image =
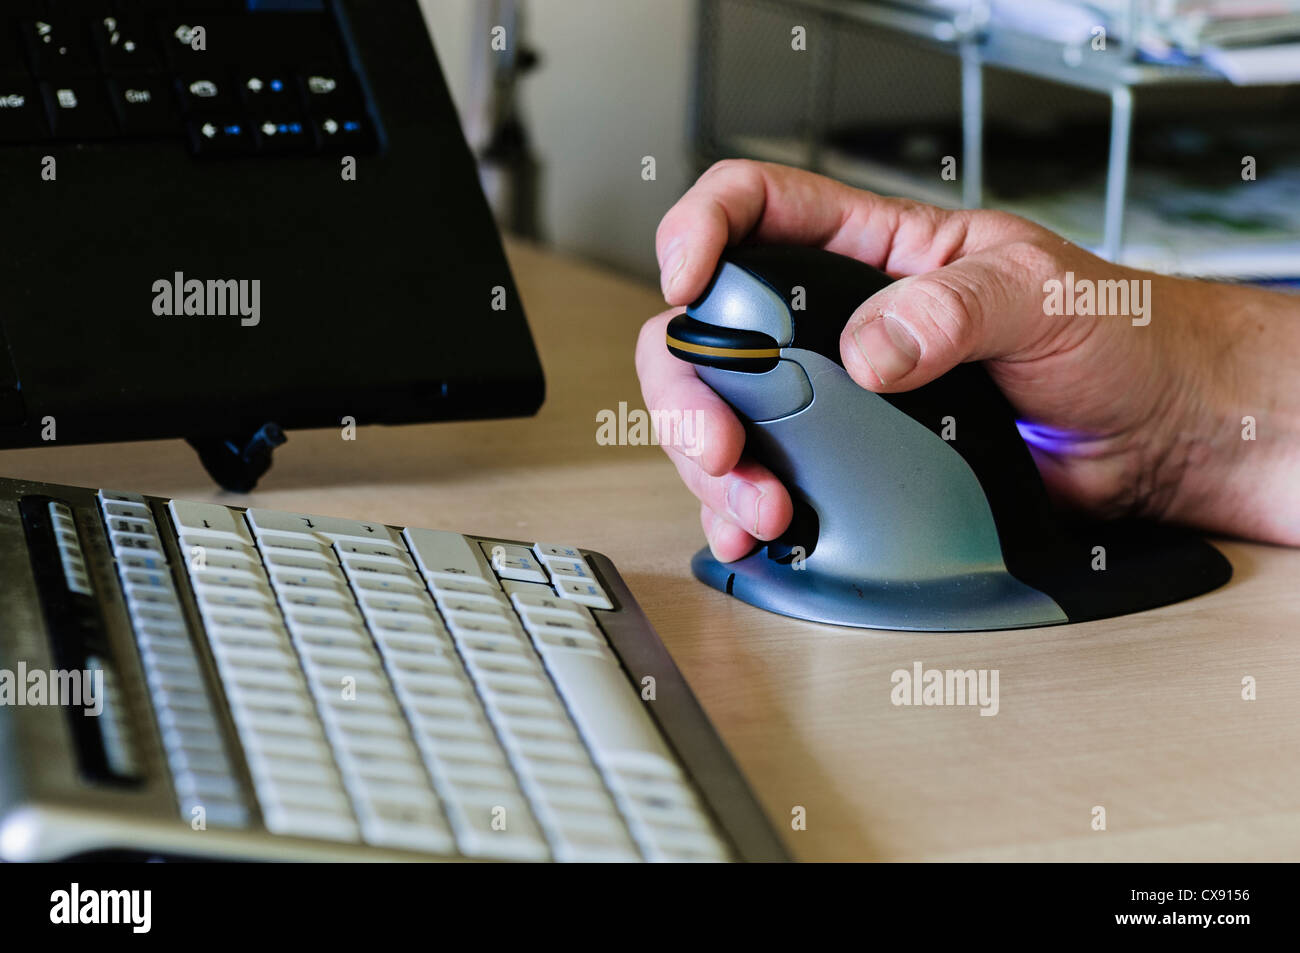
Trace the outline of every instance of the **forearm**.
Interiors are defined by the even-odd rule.
[[[1182,477],[1167,516],[1225,533],[1300,546],[1300,297],[1237,286],[1169,279],[1168,293],[1188,320],[1181,344],[1194,355],[1186,366],[1196,369],[1185,383],[1197,407],[1183,436]]]

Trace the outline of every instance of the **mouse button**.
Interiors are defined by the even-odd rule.
[[[752,422],[770,421],[789,416],[807,407],[813,400],[813,390],[807,374],[797,362],[781,359],[774,368],[762,373],[735,371],[706,366],[697,367],[697,375],[725,400],[743,417]]]
[[[790,342],[794,332],[793,321],[787,304],[768,284],[749,272],[730,262],[724,262],[703,294],[687,308],[687,314],[696,320],[708,324],[763,333],[783,346]]]

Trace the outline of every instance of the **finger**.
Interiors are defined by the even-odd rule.
[[[637,342],[635,362],[644,400],[653,420],[667,422],[676,433],[656,434],[659,441],[674,459],[685,457],[694,466],[717,477],[727,473],[739,462],[745,438],[743,426],[725,402],[695,374],[694,366],[675,357],[666,348],[666,326],[679,311],[669,311],[650,319],[643,325]]]
[[[715,558],[722,562],[728,562],[742,558],[754,549],[757,542],[753,537],[728,521],[720,518],[706,505],[701,505],[701,523],[710,549]]]
[[[758,464],[744,460],[732,471],[722,476],[713,476],[690,464],[677,455],[671,455],[683,481],[695,496],[715,514],[756,539],[769,540],[776,538],[790,525],[793,509],[789,493],[770,471]]]
[[[973,249],[971,241],[985,243],[1004,226],[1031,228],[1021,220],[997,214],[950,211],[854,189],[825,177],[783,166],[744,160],[724,160],[707,171],[663,217],[655,239],[665,300],[683,306],[703,292],[725,247],[749,236],[764,241],[817,246],[864,261],[893,274],[912,274],[932,270]]]
[[[846,369],[859,385],[877,392],[909,391],[934,379],[961,362],[1003,357],[1031,356],[1056,335],[1086,333],[1087,322],[1076,322],[1069,326],[1044,314],[1043,276],[1054,272],[1045,252],[1014,244],[976,253],[943,268],[895,282],[867,300],[850,319],[841,335],[840,352]]]

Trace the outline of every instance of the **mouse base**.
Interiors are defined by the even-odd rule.
[[[919,631],[975,631],[1032,627],[1068,623],[1068,616],[1053,601],[1002,572],[976,574],[921,583],[909,581],[892,583],[854,582],[820,573],[806,565],[801,569],[771,560],[762,548],[737,562],[720,563],[706,547],[694,556],[691,564],[694,575],[705,583],[744,602],[770,612],[807,621],[853,627]]]
[[[1128,614],[1179,602],[1218,588],[1231,579],[1232,565],[1216,548],[1185,529],[1141,522],[1121,521],[1080,527],[1030,560],[1020,560],[1031,587],[1004,569],[928,580],[881,581],[831,569],[813,553],[798,567],[769,558],[764,547],[733,563],[719,563],[706,547],[694,555],[691,565],[694,576],[703,582],[757,608],[805,621],[861,628],[938,632],[1003,630],[1080,622]],[[1103,571],[1096,568],[1095,546],[1104,546],[1110,562]]]

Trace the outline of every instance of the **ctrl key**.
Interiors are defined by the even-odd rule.
[[[0,142],[17,142],[43,139],[48,136],[45,118],[37,88],[34,82],[23,79],[10,80],[0,77]]]
[[[257,146],[255,131],[249,123],[240,119],[200,118],[191,119],[187,125],[191,149],[196,156],[216,156],[249,155],[256,152]]]

